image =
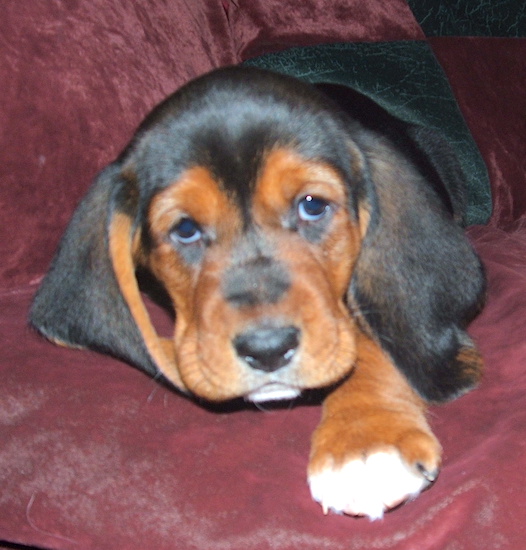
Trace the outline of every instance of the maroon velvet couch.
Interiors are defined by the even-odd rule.
[[[526,38],[427,36],[404,0],[49,0],[3,0],[0,18],[0,247],[0,547],[62,549],[405,549],[526,549],[526,176]],[[211,69],[293,46],[334,42],[427,40],[446,73],[463,114],[487,164],[493,191],[493,213],[489,224],[467,229],[487,268],[489,287],[488,306],[470,328],[486,359],[486,373],[480,388],[455,402],[431,410],[431,422],[444,447],[444,470],[433,488],[378,522],[324,514],[310,498],[305,476],[310,435],[319,418],[319,406],[302,406],[273,410],[213,410],[197,406],[124,363],[91,352],[60,349],[44,341],[26,326],[27,308],[72,211],[96,172],[116,156],[146,112],[166,95],[191,78]]]

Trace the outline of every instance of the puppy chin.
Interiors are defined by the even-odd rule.
[[[246,400],[254,403],[258,403],[272,401],[292,400],[299,396],[302,393],[300,388],[290,386],[278,383],[269,383],[248,393],[245,397]]]

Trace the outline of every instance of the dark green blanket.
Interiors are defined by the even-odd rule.
[[[457,0],[453,1],[423,0],[408,0],[408,4],[426,36],[464,36],[507,37],[526,37],[526,3],[522,0]]]

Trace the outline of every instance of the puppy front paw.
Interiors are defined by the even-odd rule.
[[[320,503],[325,513],[331,512],[356,516],[367,516],[372,520],[383,518],[384,512],[414,498],[437,478],[440,464],[440,446],[432,434],[422,431],[413,431],[395,443],[391,442],[383,444],[379,441],[368,447],[357,448],[350,437],[347,445],[342,445],[342,440],[335,442],[334,453],[330,447],[316,447],[316,437],[314,441],[313,451],[308,474],[308,481],[313,499]],[[322,442],[327,444],[327,438],[321,437]],[[342,457],[344,446],[349,447]]]
[[[382,518],[385,511],[395,507],[405,501],[414,498],[431,484],[438,475],[438,469],[428,472],[421,466],[408,465],[395,448],[373,452],[362,458],[351,459],[338,466],[329,463],[315,473],[309,474],[309,485],[313,499],[320,503],[325,513],[329,511],[357,516],[367,516],[372,520]]]

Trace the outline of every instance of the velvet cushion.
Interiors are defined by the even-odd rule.
[[[310,434],[321,414],[317,405],[278,410],[211,410],[185,399],[121,362],[90,352],[57,348],[37,337],[26,325],[26,309],[68,218],[95,173],[121,150],[145,112],[165,95],[191,77],[218,65],[236,63],[256,54],[327,42],[425,38],[404,0],[289,0],[286,10],[280,0],[88,0],[4,0],[0,20],[0,258],[0,547],[60,549],[215,549],[290,550],[300,548],[425,550],[522,549],[525,541],[523,473],[525,428],[524,387],[526,295],[526,160],[522,150],[526,135],[526,40],[442,37],[429,40],[451,83],[462,112],[488,166],[494,198],[494,211],[489,225],[468,230],[489,271],[489,304],[470,330],[484,352],[487,369],[481,388],[450,404],[432,410],[431,421],[445,448],[444,468],[434,488],[378,522],[323,515],[310,498],[305,477]],[[163,326],[166,318],[151,305],[156,322]]]

